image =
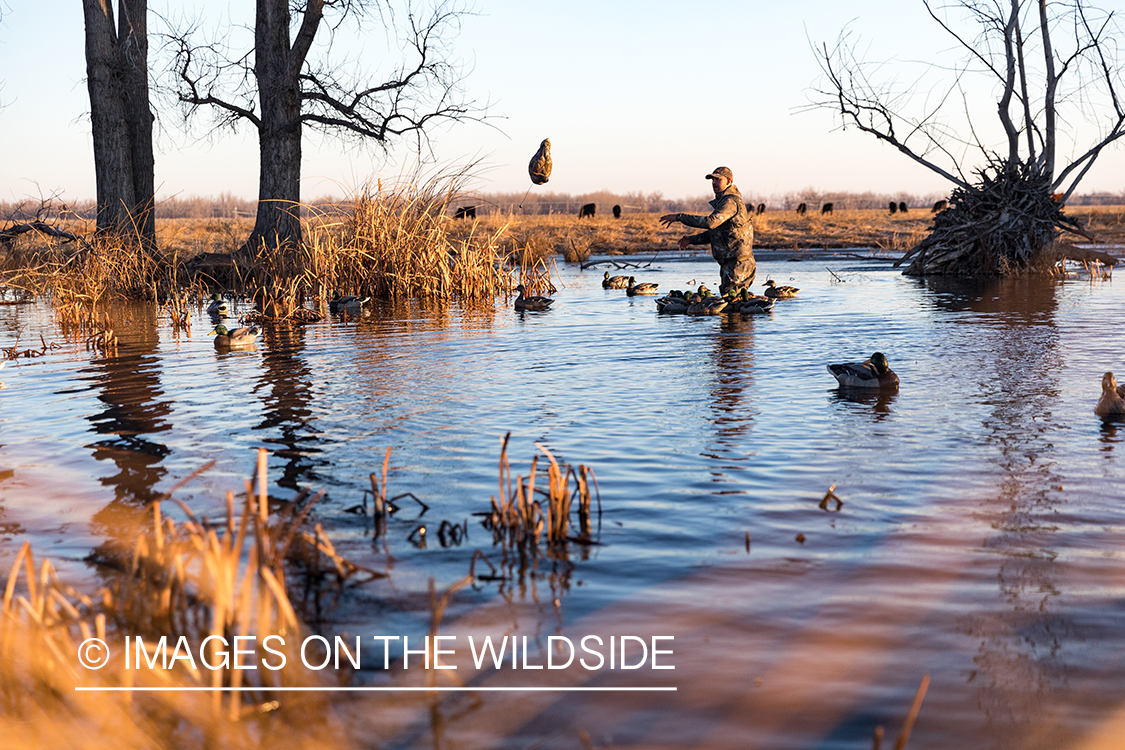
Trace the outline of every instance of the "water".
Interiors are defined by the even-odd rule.
[[[216,353],[199,318],[192,337],[177,335],[146,306],[123,307],[112,312],[123,343],[109,359],[61,336],[46,305],[0,307],[0,346],[59,343],[42,357],[11,362],[0,374],[0,497],[0,561],[10,559],[25,538],[78,582],[92,575],[82,558],[139,513],[142,505],[212,459],[217,466],[175,493],[204,515],[222,517],[224,494],[251,476],[257,447],[268,448],[275,496],[284,499],[304,487],[328,490],[317,515],[348,559],[391,575],[321,604],[327,632],[424,634],[428,623],[428,580],[444,589],[466,573],[474,549],[502,561],[476,516],[496,493],[500,440],[509,432],[513,473],[525,474],[540,444],[559,460],[594,468],[604,508],[595,546],[509,568],[509,581],[480,583],[453,596],[442,632],[527,635],[541,646],[548,635],[674,634],[675,671],[553,673],[522,684],[675,685],[677,693],[577,693],[452,695],[433,712],[422,699],[381,697],[346,704],[392,746],[573,747],[581,730],[597,745],[867,748],[875,724],[886,725],[891,744],[923,674],[933,677],[910,747],[1031,748],[1113,746],[1125,721],[1121,639],[1124,428],[1093,416],[1104,370],[1125,371],[1115,322],[1125,301],[1121,285],[1085,280],[952,281],[907,279],[880,263],[835,259],[825,262],[761,261],[758,276],[801,287],[800,298],[779,302],[773,314],[741,320],[658,316],[652,300],[600,288],[601,271],[564,269],[555,308],[544,313],[377,310],[357,321],[268,329],[253,351]],[[878,349],[903,380],[899,393],[858,397],[837,392],[826,363],[863,360]],[[354,513],[389,447],[389,494],[412,493],[431,507],[424,515],[407,499],[381,539],[373,539],[369,518]],[[667,261],[637,276],[667,289],[716,280],[712,260]],[[442,520],[470,523],[467,543],[444,547],[433,534]],[[511,685],[512,673],[461,673],[476,686]],[[835,513],[817,507],[831,485],[844,505]],[[406,538],[423,522],[430,532],[424,549]],[[365,670],[358,682],[387,680]]]

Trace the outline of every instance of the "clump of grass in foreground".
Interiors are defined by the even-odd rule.
[[[318,527],[315,536],[301,528],[315,499],[299,510],[295,502],[289,513],[271,516],[265,491],[264,461],[259,461],[259,494],[254,494],[249,483],[238,519],[233,496],[228,493],[226,523],[213,524],[197,519],[185,505],[186,523],[161,516],[160,502],[152,504],[152,526],[139,532],[130,548],[103,555],[110,583],[91,598],[62,583],[48,560],[36,567],[28,544],[20,550],[9,576],[0,613],[0,730],[6,747],[148,748],[180,745],[234,748],[345,747],[344,739],[326,719],[329,706],[317,693],[279,693],[270,689],[288,685],[315,686],[324,679],[302,667],[298,652],[303,627],[287,594],[284,561],[302,547],[304,560],[328,556],[341,579],[354,572],[334,552]],[[208,669],[182,658],[165,668],[124,669],[124,636],[145,636],[151,646],[164,634],[170,653],[182,635],[198,659],[205,653],[211,664],[222,664],[224,647],[215,639],[201,650],[205,638],[219,635],[231,644],[235,636],[259,635],[257,641],[242,641],[242,664],[279,659],[260,650],[265,635],[280,635],[287,645],[273,641],[271,647],[286,654],[285,666],[278,670]],[[95,672],[78,666],[78,645],[93,636],[107,642],[113,655],[105,667]],[[140,687],[254,687],[249,692],[84,692],[74,688],[135,688]]]
[[[517,476],[513,490],[510,464],[506,455],[510,432],[504,439],[500,458],[499,481],[499,500],[494,496],[491,501],[491,513],[485,517],[485,526],[494,534],[494,541],[507,547],[534,551],[542,538],[553,549],[562,548],[568,541],[583,544],[591,544],[591,522],[592,499],[598,490],[592,469],[583,465],[561,467],[549,451],[537,444],[549,462],[542,472],[538,467],[538,456],[533,457],[527,478]],[[571,513],[578,511],[578,535],[571,534]],[[536,478],[545,473],[546,487],[536,488]],[[598,512],[600,517],[600,494]]]

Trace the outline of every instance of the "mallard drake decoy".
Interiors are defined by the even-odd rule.
[[[791,286],[776,286],[774,280],[770,279],[765,282],[765,296],[776,299],[781,299],[794,297],[801,290]]]
[[[889,367],[888,361],[883,353],[875,352],[869,359],[861,363],[855,363],[828,365],[827,368],[837,380],[840,387],[851,388],[897,388],[899,384],[899,378]]]
[[[351,316],[357,316],[361,311],[363,306],[370,301],[370,297],[346,296],[342,296],[338,291],[333,293],[333,298],[329,303],[329,309],[332,314],[345,313]]]
[[[518,295],[514,303],[515,310],[523,310],[540,311],[547,310],[554,301],[553,299],[543,296],[538,296],[524,297],[525,290],[522,284],[516,287]]]
[[[628,284],[626,288],[626,292],[628,296],[645,295],[651,295],[656,294],[659,284],[653,283],[646,283],[636,284],[635,277],[630,276],[628,279]]]
[[[1118,386],[1113,372],[1106,372],[1102,379],[1102,394],[1095,408],[1095,414],[1105,417],[1110,416],[1125,416],[1125,385]]]
[[[258,335],[259,331],[256,327],[245,327],[229,330],[223,325],[219,325],[210,333],[216,336],[214,343],[216,347],[234,347],[245,346],[253,344]]]
[[[211,294],[211,301],[207,308],[207,313],[212,316],[217,317],[226,317],[229,312],[229,307],[227,302],[221,298],[218,293]]]
[[[606,271],[603,278],[602,285],[604,289],[620,289],[628,287],[628,278],[620,275],[611,277],[610,276],[608,271]]]

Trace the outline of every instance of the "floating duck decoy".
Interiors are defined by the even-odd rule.
[[[698,294],[693,294],[691,298],[691,303],[687,309],[685,314],[694,316],[715,315],[724,312],[728,305],[728,301],[719,296],[712,295],[707,297],[702,297]]]
[[[840,387],[851,388],[897,388],[899,384],[899,378],[889,367],[888,361],[883,353],[875,352],[869,359],[861,363],[855,363],[828,365],[827,368],[837,380]]]
[[[627,296],[646,295],[651,295],[656,294],[659,284],[653,283],[646,283],[636,284],[635,277],[629,276],[626,290]]]
[[[620,275],[610,277],[609,272],[606,271],[603,278],[602,285],[604,289],[620,289],[628,287],[628,278]]]
[[[1110,416],[1125,416],[1125,385],[1118,386],[1114,374],[1106,371],[1102,379],[1102,394],[1095,408],[1095,414],[1105,417]]]
[[[776,286],[774,280],[770,279],[765,282],[766,289],[765,296],[776,299],[792,298],[801,290],[791,286]]]
[[[333,298],[329,303],[329,309],[332,314],[345,313],[353,317],[357,315],[361,312],[363,306],[370,301],[370,297],[344,296],[340,296],[339,292],[334,292]]]
[[[689,301],[680,291],[673,291],[668,295],[656,300],[657,312],[673,314],[681,314],[685,313],[690,305]]]
[[[547,310],[554,301],[553,299],[543,296],[538,296],[524,297],[525,290],[522,284],[516,287],[518,295],[514,303],[515,310],[523,310],[540,311]]]
[[[229,312],[229,307],[227,302],[221,298],[218,293],[211,294],[211,301],[207,308],[207,313],[214,317],[226,317]]]
[[[743,314],[751,314],[768,313],[772,311],[775,302],[771,298],[755,295],[743,287],[738,296],[731,304],[737,311]]]
[[[223,325],[219,325],[210,333],[216,336],[214,343],[216,347],[228,347],[233,348],[253,344],[258,335],[259,331],[256,327],[245,327],[229,330]]]

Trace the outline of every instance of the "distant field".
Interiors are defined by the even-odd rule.
[[[580,258],[586,255],[643,254],[674,249],[679,236],[696,231],[679,225],[666,229],[659,225],[659,214],[627,213],[618,219],[605,215],[580,220],[575,215],[488,215],[476,220],[448,220],[448,231],[453,238],[488,233],[513,252],[533,247],[538,253],[556,253]],[[799,215],[794,211],[770,211],[754,217],[756,249],[870,248],[892,255],[903,253],[926,235],[934,215],[927,209],[914,209],[905,214],[892,215],[881,209],[852,209],[825,215],[814,213]],[[187,258],[205,252],[228,252],[237,248],[248,235],[254,222],[251,218],[216,218],[208,219],[157,219],[158,246]],[[1125,245],[1125,206],[1079,206],[1067,211],[1078,218],[1103,245]],[[66,222],[66,229],[85,234],[93,229],[86,222]],[[1076,243],[1087,241],[1075,235],[1064,235],[1063,240]],[[707,207],[701,204],[699,214]]]

